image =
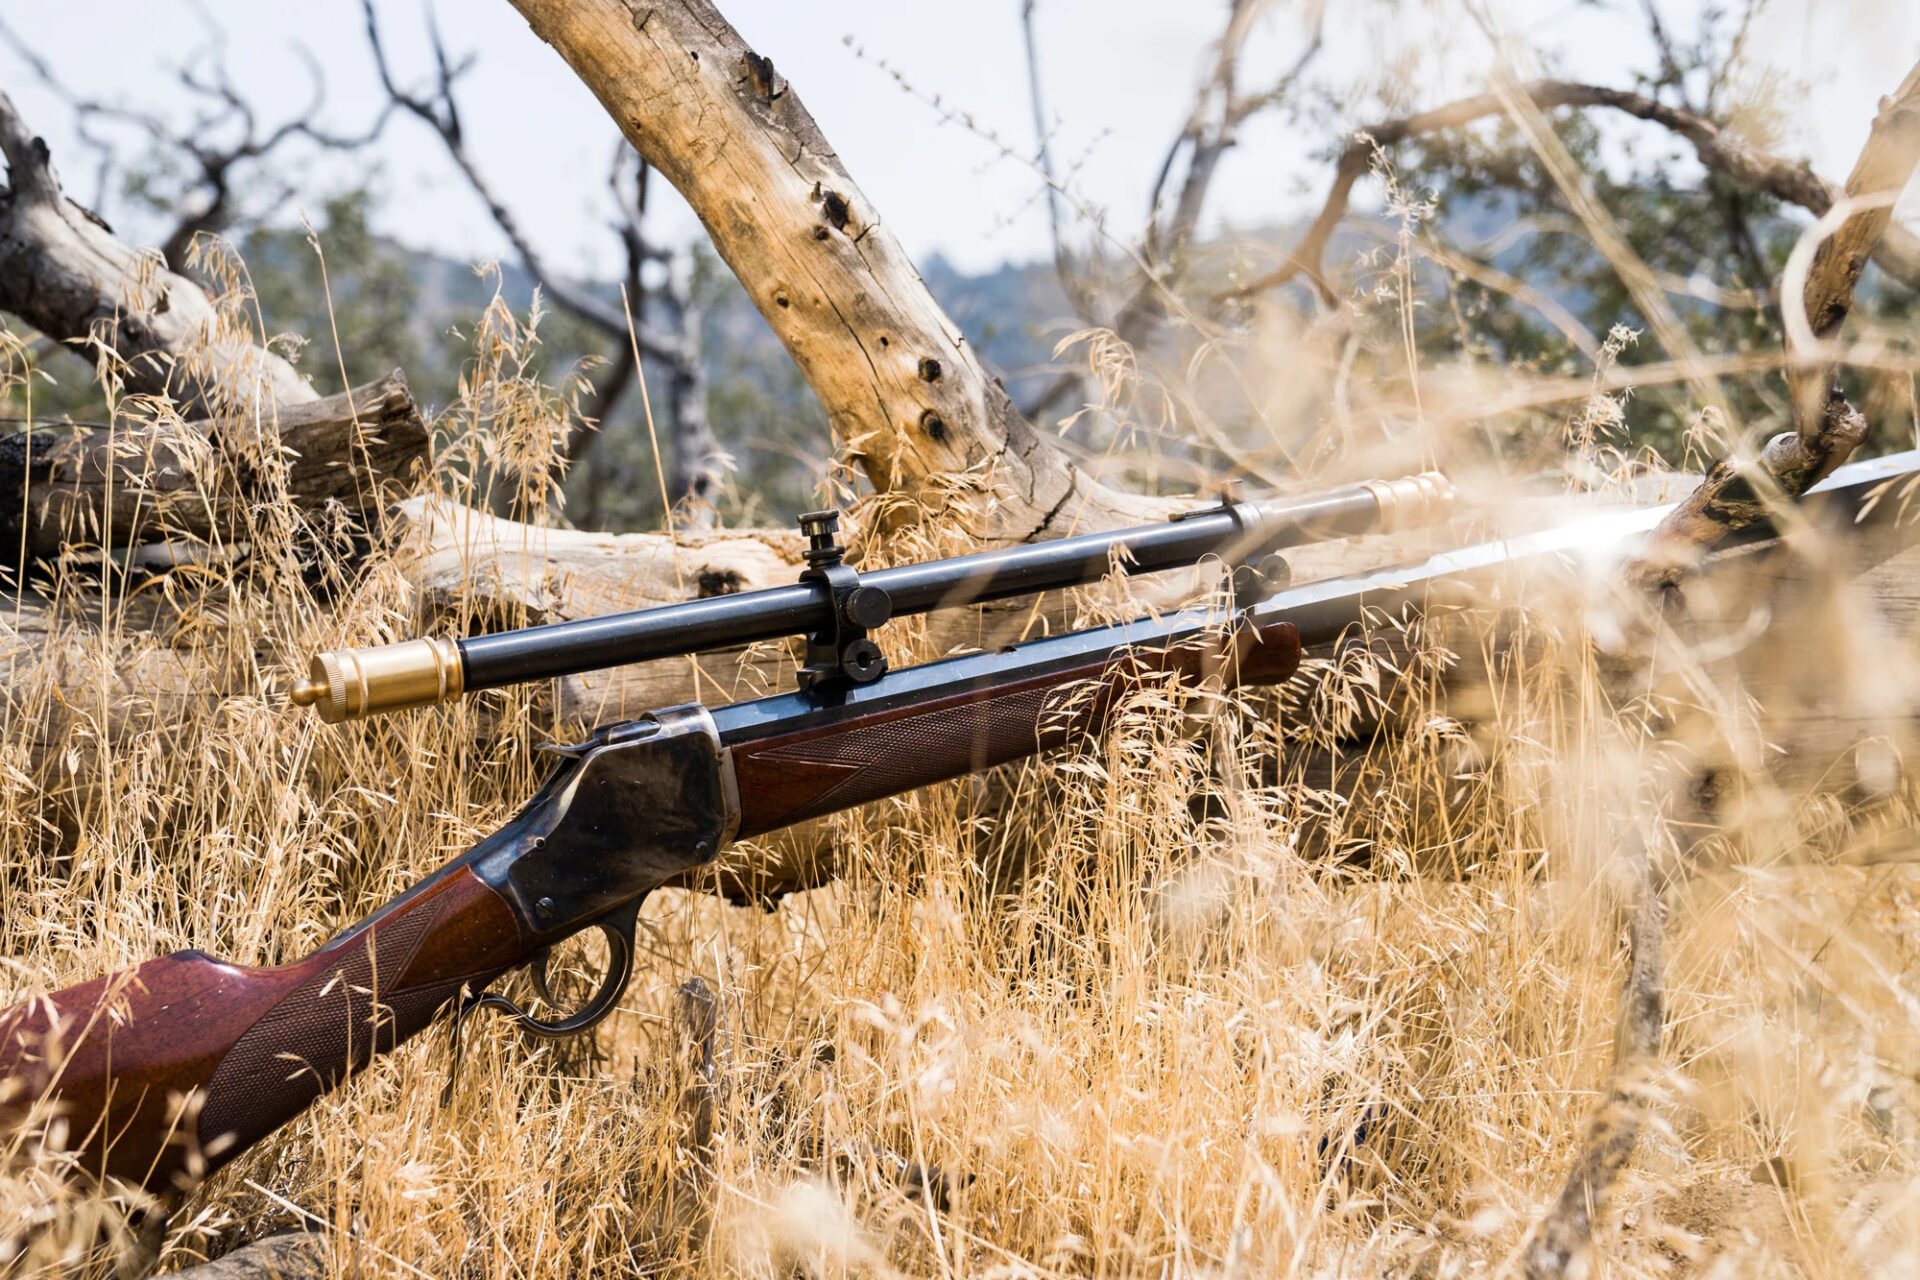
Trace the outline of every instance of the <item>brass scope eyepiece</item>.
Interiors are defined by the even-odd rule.
[[[425,638],[370,648],[322,652],[311,659],[308,678],[289,690],[290,701],[297,706],[314,706],[323,722],[332,724],[394,710],[431,705],[456,697],[464,690],[464,672],[457,644],[451,639]]]
[[[1457,498],[1456,491],[1448,476],[1435,470],[1386,481],[1362,481],[1359,486],[1372,494],[1379,508],[1379,524],[1375,532],[1388,533],[1430,525],[1450,517]]]

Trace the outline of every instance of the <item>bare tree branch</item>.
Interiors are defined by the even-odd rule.
[[[1708,85],[1702,105],[1702,114],[1712,116],[1717,109],[1720,97],[1727,87],[1736,68],[1740,66],[1752,33],[1754,23],[1767,0],[1745,0],[1739,23],[1729,43],[1725,57],[1720,60]]]
[[[1834,381],[1829,365],[1796,359],[1788,365],[1795,429],[1770,439],[1757,458],[1725,457],[1716,462],[1700,485],[1669,514],[1647,542],[1629,572],[1634,581],[1651,586],[1670,586],[1717,541],[1778,509],[1781,499],[1795,499],[1841,464],[1866,438],[1869,424]],[[1847,316],[1860,274],[1890,228],[1891,204],[1920,165],[1920,65],[1915,65],[1894,95],[1884,99],[1844,195],[1856,205],[1814,254],[1800,298],[1784,297],[1785,307],[1803,306],[1806,323],[1821,342],[1835,334]],[[1790,339],[1788,356],[1797,356]]]
[[[1053,167],[1051,148],[1051,130],[1044,107],[1038,47],[1033,19],[1038,0],[1024,0],[1021,17],[1028,76],[1028,86],[1036,139],[1036,162],[1046,186],[1045,193],[1056,276],[1067,299],[1077,315],[1090,322],[1093,315],[1093,300],[1082,270],[1065,241],[1060,181]]]
[[[1702,165],[1748,187],[1823,216],[1841,193],[1803,162],[1795,164],[1752,147],[1713,122],[1690,111],[1664,104],[1640,93],[1566,81],[1540,80],[1517,86],[1515,92],[1540,109],[1605,107],[1663,126],[1690,143]],[[1280,286],[1304,274],[1330,305],[1336,294],[1325,277],[1323,262],[1331,237],[1346,213],[1354,186],[1368,170],[1375,149],[1393,146],[1411,138],[1448,130],[1504,113],[1499,94],[1482,94],[1410,116],[1379,122],[1359,131],[1337,160],[1334,182],[1318,216],[1282,267],[1222,295],[1223,299],[1248,296]],[[1891,225],[1874,251],[1874,259],[1892,277],[1911,288],[1920,289],[1920,237]]]
[[[1326,3],[1315,0],[1309,6],[1309,37],[1300,55],[1276,83],[1260,93],[1244,97],[1238,92],[1239,62],[1248,34],[1266,0],[1231,0],[1227,25],[1218,43],[1211,74],[1202,82],[1189,118],[1168,149],[1157,172],[1149,200],[1149,216],[1141,251],[1142,277],[1136,289],[1115,314],[1112,327],[1118,339],[1136,348],[1151,340],[1190,265],[1189,249],[1221,158],[1236,144],[1238,128],[1252,115],[1285,101],[1322,48]],[[1032,416],[1051,411],[1081,383],[1079,374],[1065,374],[1050,384],[1025,410]],[[1165,189],[1183,152],[1188,157],[1185,175],[1171,209],[1162,208]],[[1060,251],[1056,227],[1056,258]]]
[[[608,187],[620,216],[613,227],[621,241],[625,257],[624,292],[632,314],[641,318],[647,314],[648,293],[643,270],[651,255],[642,230],[648,196],[650,168],[622,137],[616,144],[608,176]],[[571,428],[561,451],[571,464],[584,458],[625,394],[634,386],[639,369],[637,341],[629,340],[624,332],[616,338],[608,367],[595,381],[594,397],[580,421]],[[592,471],[584,488],[581,516],[590,525],[599,523],[605,468]],[[635,169],[631,199],[622,188],[627,168]]]
[[[1285,100],[1322,48],[1326,5],[1318,2],[1310,8],[1310,35],[1298,58],[1274,86],[1254,97],[1240,97],[1236,87],[1239,57],[1259,7],[1255,0],[1236,0],[1220,44],[1214,71],[1189,121],[1161,168],[1162,182],[1182,144],[1189,149],[1188,169],[1173,207],[1163,220],[1159,215],[1161,185],[1156,182],[1144,254],[1149,268],[1140,287],[1118,314],[1114,327],[1118,336],[1130,345],[1139,346],[1164,315],[1164,302],[1183,279],[1189,263],[1187,253],[1220,160],[1237,141],[1237,128],[1256,112]]]
[[[642,270],[646,263],[668,257],[648,244],[642,232],[649,169],[643,160],[638,166],[631,205],[619,193],[624,145],[610,178],[622,216],[615,228],[625,247],[628,306],[617,306],[552,270],[510,210],[483,175],[468,150],[456,93],[457,80],[472,66],[471,58],[453,59],[428,7],[429,29],[435,65],[434,87],[428,95],[399,88],[383,43],[372,0],[362,0],[366,30],[377,73],[391,103],[429,126],[543,294],[559,307],[604,335],[611,345],[611,355],[586,416],[596,429],[575,428],[562,448],[569,463],[579,463],[600,436],[597,425],[606,422],[639,377],[641,359],[665,368],[671,389],[675,483],[669,501],[692,500],[688,517],[701,526],[711,521],[711,504],[725,476],[725,456],[713,439],[706,410],[706,380],[696,328],[689,328],[690,300],[677,296],[664,299],[675,323],[664,328],[651,322]],[[596,509],[598,494],[590,484],[586,507]]]
[[[1920,65],[1915,66],[1892,96],[1883,99],[1866,143],[1847,181],[1844,193],[1853,207],[1836,231],[1821,241],[1811,263],[1801,299],[1785,298],[1784,305],[1801,307],[1815,339],[1823,341],[1837,334],[1849,313],[1858,282],[1868,260],[1892,223],[1893,205],[1920,164]],[[1796,428],[1803,441],[1811,441],[1823,431],[1831,369],[1821,366],[1790,369]]]
[[[1641,0],[1641,6],[1647,21],[1650,36],[1659,55],[1661,66],[1661,77],[1657,84],[1671,86],[1681,104],[1691,110],[1694,106],[1686,88],[1685,73],[1672,40],[1666,29],[1657,0]]]
[[[705,363],[701,349],[701,334],[704,312],[695,290],[692,252],[679,255],[670,263],[666,287],[661,292],[661,300],[688,349],[688,358],[669,363],[668,394],[673,436],[670,494],[675,502],[682,504],[682,527],[709,528],[713,523],[715,503],[732,463],[714,435],[708,414],[708,389]]]
[[[178,72],[178,80],[188,93],[208,105],[185,130],[176,128],[161,116],[104,102],[75,91],[16,33],[0,21],[0,34],[44,86],[72,108],[83,139],[102,155],[103,178],[118,162],[117,147],[90,126],[104,121],[138,129],[154,146],[186,156],[195,170],[197,190],[186,195],[194,204],[162,240],[161,253],[172,272],[186,274],[188,252],[197,235],[224,233],[243,217],[236,190],[238,172],[297,139],[324,150],[352,151],[369,146],[381,136],[395,106],[384,103],[365,130],[352,134],[335,134],[316,123],[326,101],[325,76],[319,64],[304,46],[293,46],[310,80],[309,100],[301,110],[275,126],[263,128],[254,109],[233,84],[218,29],[196,59],[211,64],[208,71],[197,70],[192,60]]]
[[[672,337],[672,354],[654,360],[655,369],[664,368],[667,380],[671,470],[666,501],[680,508],[676,523],[682,528],[712,528],[716,502],[732,464],[712,432],[708,410],[708,388],[701,329],[704,317],[694,292],[692,253],[666,253],[647,241],[644,226],[652,169],[623,137],[617,147],[608,182],[622,219],[614,226],[626,253],[625,300],[632,316],[646,315],[651,302],[668,317],[655,331]],[[628,338],[619,341],[609,374],[600,382],[590,413],[594,423],[604,422],[623,395],[636,384],[640,358],[635,340]],[[601,467],[588,476],[584,506],[589,516],[600,511],[607,469]],[[578,461],[590,443],[577,427],[566,443],[567,458]],[[644,268],[651,263],[665,264],[668,273],[661,289],[648,289]],[[622,190],[623,175],[632,169],[632,196]]]
[[[452,59],[436,24],[429,27],[435,62],[435,83],[430,95],[400,89],[389,63],[372,0],[362,0],[366,31],[379,80],[394,105],[427,125],[441,140],[448,155],[545,296],[577,318],[617,341],[626,341],[627,321],[618,305],[601,298],[554,272],[473,160],[467,146],[455,91],[458,79],[471,68],[472,58]],[[644,356],[672,360],[678,353],[672,337],[643,327],[638,334]]]

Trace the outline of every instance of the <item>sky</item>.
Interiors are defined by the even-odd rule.
[[[725,15],[789,79],[873,205],[916,259],[939,252],[966,270],[1049,254],[1020,27],[1021,0],[719,0]],[[234,81],[266,120],[301,110],[310,81],[294,46],[304,46],[324,70],[328,98],[320,119],[341,132],[364,127],[382,99],[355,0],[93,0],[88,4],[0,0],[0,15],[77,93],[159,110],[185,123],[195,107],[175,73],[206,40],[206,20],[222,28]],[[466,132],[476,160],[551,261],[573,274],[610,274],[619,257],[608,224],[607,170],[617,135],[596,101],[505,0],[377,0],[390,53],[402,83],[425,84],[430,67],[425,18],[430,3],[453,51],[476,59],[460,90]],[[1076,204],[1123,240],[1140,228],[1156,166],[1187,113],[1226,5],[1206,0],[1036,0],[1035,16],[1055,162],[1070,168]],[[1774,0],[1752,39],[1757,63],[1807,85],[1805,106],[1776,145],[1838,181],[1851,165],[1879,97],[1920,57],[1920,6],[1909,0]],[[1328,0],[1327,42],[1315,72],[1333,85],[1391,76],[1412,85],[1412,106],[1483,88],[1494,55],[1457,0]],[[378,227],[402,242],[480,261],[505,252],[501,237],[423,124],[403,116],[391,121],[376,153],[385,175]],[[1312,212],[1324,190],[1331,137],[1272,113],[1250,122],[1219,172],[1210,208],[1213,227],[1269,225]],[[1637,0],[1489,0],[1514,48],[1557,51],[1564,73],[1618,85],[1652,60]],[[91,199],[94,163],[73,132],[71,112],[1,46],[0,82],[48,142],[73,194]],[[1303,47],[1305,0],[1275,0],[1243,59],[1245,83],[1274,80]],[[295,167],[317,192],[352,181],[369,159],[305,154]],[[690,211],[669,198],[655,211],[655,237],[677,243],[698,234]],[[1700,0],[1665,0],[1670,28],[1690,32]],[[134,239],[157,232],[112,198],[107,205]]]

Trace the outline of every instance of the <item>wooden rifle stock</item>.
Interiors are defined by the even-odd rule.
[[[376,914],[305,959],[275,968],[239,968],[188,950],[0,1012],[0,1112],[22,1113],[43,1097],[60,1108],[87,1172],[165,1192],[187,1187],[275,1130],[371,1059],[412,1037],[465,988],[478,992],[509,968],[542,960],[551,944],[591,926],[621,930],[631,960],[633,913],[648,891],[711,860],[724,842],[1024,757],[1101,731],[1133,684],[1163,677],[1222,686],[1283,680],[1299,665],[1300,639],[1292,624],[1201,613],[1100,629],[909,669],[857,690],[813,690],[720,708],[680,707],[601,730],[573,749],[517,818]],[[545,1025],[495,997],[533,1031],[552,1036],[583,1029],[612,1008],[627,974],[609,975],[591,1016]]]
[[[570,752],[522,813],[472,850],[312,956],[278,968],[238,968],[186,951],[0,1012],[0,1118],[29,1111],[44,1096],[63,1110],[85,1169],[165,1192],[219,1167],[379,1053],[417,1033],[465,985],[477,990],[510,968],[538,960],[552,943],[590,927],[625,929],[629,959],[633,913],[647,892],[705,865],[724,843],[1033,754],[1105,728],[1131,682],[1169,675],[1228,686],[1285,680],[1298,665],[1302,635],[1329,640],[1368,608],[1386,613],[1420,603],[1435,584],[1463,587],[1517,568],[1633,546],[1666,512],[1653,508],[1600,515],[1555,529],[1436,554],[1424,562],[1295,587],[1243,611],[1201,610],[1090,630],[889,673],[870,684],[822,687],[718,708],[680,707],[602,729]],[[1840,468],[1798,510],[1849,524],[1894,518],[1903,505],[1878,499],[1887,481],[1913,472],[1920,455],[1903,454]],[[550,1035],[591,1024],[579,1017],[530,1029]],[[616,983],[591,1001],[596,1013],[612,1007]]]
[[[1296,627],[1281,621],[1259,626],[1244,622],[1228,630],[1208,630],[1172,646],[1095,652],[1065,666],[998,679],[992,676],[993,654],[959,661],[983,663],[983,673],[973,681],[953,681],[929,698],[875,698],[871,709],[856,703],[825,723],[819,715],[730,744],[743,807],[739,835],[750,836],[1016,760],[1100,733],[1130,686],[1174,674],[1191,686],[1207,683],[1225,688],[1283,681],[1297,669],[1302,649]]]
[[[482,986],[522,959],[521,938],[505,901],[458,862],[309,957],[283,966],[254,968],[229,965],[197,951],[183,951],[0,1011],[0,1076],[14,1096],[0,1092],[0,1105],[18,1111],[51,1088],[88,1173],[163,1191],[184,1188],[272,1132],[372,1058],[417,1034],[464,985]]]

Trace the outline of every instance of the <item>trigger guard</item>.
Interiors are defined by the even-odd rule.
[[[614,1011],[632,976],[635,949],[634,938],[638,908],[637,904],[595,925],[607,942],[609,949],[608,968],[593,996],[578,1010],[565,1018],[550,1020],[539,1018],[518,1009],[516,1022],[523,1031],[536,1037],[554,1039],[569,1037],[591,1029]],[[550,992],[547,972],[550,950],[543,950],[531,964],[530,974],[536,993],[543,1004],[555,1005]]]

